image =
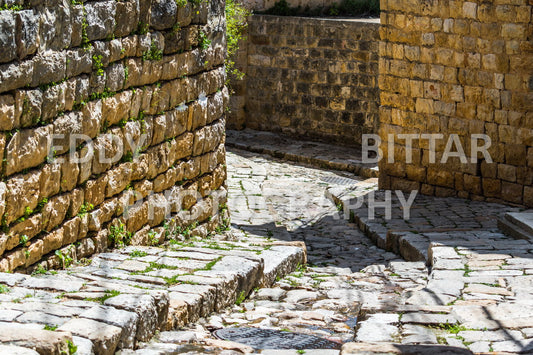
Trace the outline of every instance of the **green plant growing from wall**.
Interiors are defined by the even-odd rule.
[[[69,254],[65,253],[64,253],[60,250],[56,250],[55,253],[62,265],[62,267],[63,269],[69,267],[72,263],[73,259]]]
[[[205,32],[201,30],[198,34],[198,41],[200,48],[202,48],[204,50],[208,49],[211,44],[211,40],[209,39],[208,38]]]
[[[148,60],[161,60],[163,56],[163,54],[162,50],[158,48],[158,46],[156,42],[152,42],[150,48],[144,52],[143,51],[142,57],[143,61]]]
[[[159,244],[159,238],[157,232],[153,231],[155,230],[151,230],[148,232],[148,236],[150,245],[154,246]]]
[[[87,202],[84,202],[80,207],[78,214],[79,217],[82,217],[86,215],[86,214],[94,209],[94,206],[91,204]]]
[[[15,11],[13,12],[20,11],[24,10],[24,7],[20,5],[16,4],[5,4],[1,6],[0,7],[0,11],[6,10],[11,11]]]
[[[104,66],[102,62],[103,56],[101,55],[93,55],[92,58],[93,64],[93,68],[98,76],[103,76],[104,74],[104,70],[103,68]]]
[[[246,39],[245,34],[247,26],[247,18],[251,13],[234,0],[227,0],[225,9],[227,25],[226,35],[227,39],[227,56],[225,60],[225,64],[228,75],[226,83],[229,87],[230,80],[242,80],[245,74],[235,66],[235,57],[239,49],[239,42]]]
[[[132,237],[132,233],[126,230],[126,226],[121,223],[117,226],[110,226],[108,238],[111,244],[118,248],[123,247],[130,244]]]

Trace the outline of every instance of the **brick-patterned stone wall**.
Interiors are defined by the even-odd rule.
[[[380,161],[380,188],[418,190],[425,194],[502,201],[533,206],[533,41],[532,2],[527,0],[469,1],[446,1],[382,0],[380,60],[380,135],[385,158]],[[413,164],[405,163],[406,141],[397,137],[399,133],[425,134],[434,133],[442,134],[444,138],[436,141],[436,163],[430,163],[429,139],[413,140]],[[487,134],[493,143],[488,150],[494,163],[489,163],[481,153],[470,161],[471,134]],[[452,157],[444,164],[441,159],[451,134],[457,134],[468,159],[468,163],[462,163],[458,157]],[[394,135],[395,163],[388,163],[389,133]]]
[[[236,96],[232,98],[232,112],[227,125],[232,128],[248,128],[271,131],[280,131],[291,135],[351,145],[360,144],[362,133],[371,133],[377,131],[379,98],[377,84],[378,64],[379,20],[346,20],[254,15],[249,18],[247,39],[238,63],[246,73],[244,82],[236,85]]]
[[[0,151],[2,158],[0,190],[0,214],[2,225],[0,236],[0,271],[33,269],[37,266],[57,267],[70,258],[79,259],[123,241],[135,244],[158,244],[181,229],[194,229],[194,233],[204,235],[216,228],[225,216],[225,188],[224,113],[228,98],[224,85],[225,25],[223,1],[214,0],[180,4],[173,0],[113,0],[78,2],[51,0],[32,0],[10,5],[0,13]],[[90,142],[78,140],[70,151],[67,144],[74,134],[84,134]],[[172,219],[165,220],[167,207],[172,210]],[[168,206],[171,197],[183,201]]]

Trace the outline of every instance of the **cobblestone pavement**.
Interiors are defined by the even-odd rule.
[[[344,343],[342,354],[371,353],[461,354],[494,352],[503,353],[531,353],[533,340],[533,259],[531,254],[533,247],[529,241],[509,239],[497,230],[495,217],[517,209],[495,204],[480,203],[456,199],[438,199],[420,196],[415,199],[411,219],[407,223],[402,220],[398,199],[393,200],[393,219],[386,221],[381,210],[376,209],[376,220],[369,220],[365,206],[352,212],[353,224],[341,217],[348,215],[353,196],[363,196],[376,189],[376,180],[358,180],[352,175],[291,164],[253,153],[236,150],[228,154],[230,208],[235,229],[276,239],[304,241],[307,247],[309,264],[277,282],[273,287],[255,290],[249,299],[224,311],[201,320],[178,334],[197,344],[211,344],[211,349],[252,352],[252,348],[232,343],[221,344],[209,331],[226,327],[245,326],[284,330],[316,335]],[[296,354],[297,350],[264,350],[263,354]],[[333,354],[339,350],[308,350],[304,353]],[[337,201],[337,206],[325,197]],[[370,238],[358,229],[358,224]]]
[[[495,352],[502,353],[533,353],[533,247],[529,241],[510,239],[499,232],[496,226],[496,217],[515,209],[496,204],[479,203],[457,199],[438,199],[420,196],[415,199],[410,222],[403,222],[398,200],[393,198],[392,220],[385,220],[382,209],[376,209],[376,219],[368,219],[368,207],[352,208],[355,196],[366,196],[377,188],[375,179],[360,180],[348,173],[323,170],[280,161],[255,153],[234,150],[228,153],[228,206],[232,214],[232,227],[223,240],[202,241],[196,240],[176,243],[188,253],[164,255],[159,250],[149,261],[153,248],[126,250],[116,254],[99,256],[89,268],[109,264],[108,280],[101,286],[97,269],[88,278],[91,292],[100,292],[104,307],[115,306],[118,296],[112,293],[111,283],[120,283],[120,292],[134,290],[146,292],[155,298],[162,277],[184,281],[177,286],[161,285],[169,291],[182,293],[173,301],[169,298],[177,326],[183,325],[180,311],[195,312],[197,321],[181,328],[138,339],[138,350],[123,350],[122,354],[212,353],[217,354],[257,353],[268,354],[341,354],[373,353],[458,354]],[[340,350],[256,350],[247,345],[220,340],[213,335],[213,330],[236,327],[254,327],[315,335],[338,342]],[[106,322],[97,315],[80,314],[92,310],[75,294],[86,290],[33,291],[34,295],[26,299],[22,280],[2,281],[12,289],[1,297],[18,297],[18,301],[2,299],[2,321],[20,321],[21,307],[40,295],[68,307],[79,308],[77,316]],[[242,257],[250,262],[264,260],[265,264],[262,280],[251,285],[238,278],[243,272],[236,272],[233,286],[212,284],[225,279],[201,274],[216,271],[220,261],[212,266],[207,264],[223,255],[227,257]],[[276,241],[296,243],[306,242],[308,264],[299,266],[291,275],[281,278],[300,257],[297,252],[281,255],[289,247],[274,245]],[[198,265],[191,265],[195,276],[171,274],[183,265],[182,257],[191,257]],[[79,324],[69,324],[80,349],[87,343]],[[220,265],[219,274],[244,266],[243,258],[229,265]],[[154,283],[149,290],[124,286],[124,282]],[[118,310],[140,317],[147,312],[117,306]],[[63,309],[50,311],[36,310],[59,318]],[[117,312],[115,328],[121,329],[121,316]],[[157,267],[165,256],[170,267]],[[32,325],[32,313],[25,308],[28,321]],[[250,288],[254,288],[249,298],[243,298]],[[103,342],[91,338],[93,347]],[[249,272],[246,280],[258,278]],[[231,290],[227,298],[222,294],[227,288]],[[198,252],[197,258],[189,256],[190,252]],[[351,214],[354,224],[344,217]],[[382,192],[378,192],[374,199],[379,200]],[[75,279],[67,285],[77,285]],[[220,304],[213,300],[227,300]]]

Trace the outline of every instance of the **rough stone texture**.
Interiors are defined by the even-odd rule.
[[[247,40],[242,44],[237,63],[246,74],[243,81],[234,80],[232,86],[235,91],[230,104],[232,112],[228,117],[228,127],[240,129],[244,127],[261,130],[280,131],[293,136],[332,141],[347,145],[361,144],[361,134],[376,132],[378,123],[379,96],[377,87],[379,20],[335,20],[277,16],[255,15],[249,18]]]
[[[67,332],[53,332],[44,330],[13,327],[7,327],[1,326],[0,335],[0,342],[3,345],[13,345],[36,350],[40,354],[48,354],[59,355],[64,352],[68,352],[67,340],[72,340],[71,334]]]
[[[129,243],[129,233],[136,236],[130,240],[137,244],[159,244],[170,234],[158,232],[156,239],[148,229],[162,226],[173,218],[172,227],[186,228],[197,223],[204,236],[215,230],[227,217],[224,209],[225,193],[224,118],[229,94],[224,86],[225,20],[222,2],[187,4],[183,10],[172,0],[73,2],[61,0],[44,5],[40,2],[18,3],[24,10],[8,9],[16,3],[1,3],[7,10],[0,11],[0,106],[0,155],[4,156],[0,189],[0,217],[3,227],[0,236],[0,271],[33,271],[39,262],[43,268],[56,268],[94,253],[123,242]],[[182,32],[204,33],[210,44],[207,48],[201,48],[197,40],[187,46],[171,46],[165,38],[179,19]],[[111,226],[117,227],[121,234],[117,241]]]
[[[431,2],[422,4],[399,1],[381,3],[382,19],[380,51],[380,134],[384,158],[380,162],[380,187],[384,189],[418,190],[425,194],[443,197],[452,196],[493,201],[504,201],[533,207],[533,162],[530,157],[533,151],[533,105],[531,45],[531,3],[505,0],[497,3],[481,3],[461,0],[456,2]],[[431,160],[430,147],[427,139],[414,139],[412,149],[398,134],[426,134],[441,134],[442,138],[436,140],[435,161]],[[489,156],[471,151],[471,146],[483,146],[483,140],[471,142],[474,134],[486,134],[490,139]],[[445,151],[458,152],[457,142],[461,145],[467,158],[464,162],[452,155],[446,160]],[[413,151],[412,164],[406,161],[405,150]],[[457,138],[451,149],[447,149],[447,143],[452,142],[453,134]],[[388,162],[393,153],[397,153],[394,162]]]
[[[132,246],[98,254],[85,266],[74,266],[51,275],[27,275],[0,273],[0,329],[5,331],[0,336],[2,342],[23,347],[34,347],[41,353],[58,353],[66,344],[66,340],[70,340],[79,347],[80,354],[111,354],[120,349],[134,349],[149,341],[160,331],[175,329],[235,303],[264,282],[263,271],[264,259],[269,255],[260,256],[262,251],[267,251],[276,246],[272,241],[258,235],[238,236],[232,232],[205,240],[196,231],[185,244],[175,240],[164,249],[157,247]],[[270,261],[272,270],[278,277],[283,277],[305,259],[305,249],[291,247],[283,258]],[[197,340],[195,334],[163,332],[159,340],[165,343],[189,343]],[[57,327],[58,334],[42,329],[46,327]],[[140,263],[143,267],[123,267]],[[224,347],[224,342],[210,345]],[[26,328],[32,331],[25,336]]]
[[[60,327],[59,330],[63,330],[87,339],[91,340],[94,346],[95,353],[102,354],[114,354],[120,338],[122,330],[121,328],[103,323],[87,319],[73,319]]]

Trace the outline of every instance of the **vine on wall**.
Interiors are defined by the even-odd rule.
[[[227,40],[227,56],[225,62],[227,74],[226,84],[231,90],[231,81],[236,80],[240,80],[244,77],[245,73],[238,69],[235,64],[235,58],[239,49],[239,43],[247,38],[245,36],[247,25],[247,18],[251,13],[235,0],[227,0],[225,9],[226,13],[227,31],[226,30]]]

